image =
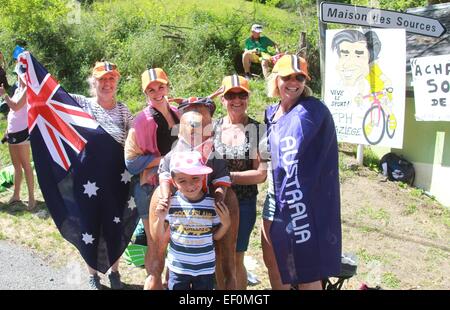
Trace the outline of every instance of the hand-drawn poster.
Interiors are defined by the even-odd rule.
[[[360,144],[365,144],[398,148],[402,148],[404,123],[405,99],[405,70],[406,66],[405,49],[406,43],[404,29],[341,29],[337,30],[327,30],[326,37],[325,88],[324,100],[333,115],[339,141]]]
[[[450,121],[450,54],[447,55],[433,56],[414,58],[410,60],[414,89],[415,113],[415,117],[417,121]]]

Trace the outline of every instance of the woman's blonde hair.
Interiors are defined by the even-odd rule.
[[[275,73],[272,73],[268,76],[266,84],[267,90],[267,96],[271,98],[278,97],[280,97],[279,88],[278,89],[277,79],[279,75]],[[306,84],[300,97],[307,97],[312,95],[313,94],[311,88],[309,88]]]

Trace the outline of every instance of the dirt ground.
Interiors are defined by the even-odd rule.
[[[384,289],[450,289],[448,281],[450,277],[450,211],[425,195],[421,190],[384,180],[381,176],[365,167],[359,168],[354,167],[354,154],[340,152],[343,252],[356,254],[358,263],[357,275],[345,282],[343,289],[358,289],[364,283],[371,287],[379,286]],[[41,196],[38,209],[30,213],[25,210],[25,205],[19,204],[12,206],[5,205],[11,193],[4,192],[0,194],[0,239],[6,239],[27,246],[44,257],[49,264],[63,266],[75,266],[84,274],[84,266],[74,247],[62,239],[48,214]],[[261,211],[266,187],[261,185],[258,200],[258,219],[250,241],[247,264],[249,271],[256,275],[260,283],[249,287],[249,289],[269,289],[270,285],[262,258],[260,239]],[[130,266],[121,260],[121,271],[123,280],[129,289],[141,289],[145,276],[144,269]]]
[[[379,286],[384,289],[450,289],[448,281],[450,277],[450,211],[428,197],[420,190],[401,184],[387,181],[381,175],[364,167],[348,169],[354,163],[353,154],[341,153],[341,209],[343,244],[343,252],[355,254],[358,262],[357,275],[344,283],[343,289],[358,289],[364,283],[371,287]],[[259,267],[256,272],[262,283],[251,288],[262,289],[270,287],[266,274],[259,245],[260,231],[254,231],[251,242],[253,247],[248,253],[257,260]]]

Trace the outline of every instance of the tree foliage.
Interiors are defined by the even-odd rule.
[[[59,0],[0,0],[0,16],[2,16],[1,25],[14,32],[18,35],[24,37],[31,36],[45,29],[53,29],[61,23],[61,19],[66,17],[69,11],[67,4],[67,1]]]

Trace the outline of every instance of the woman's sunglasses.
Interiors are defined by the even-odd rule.
[[[281,79],[285,82],[289,81],[291,78],[292,77],[293,77],[298,81],[302,83],[306,80],[306,77],[304,75],[300,74],[292,75],[293,74],[286,76],[280,76]]]
[[[227,100],[232,100],[238,97],[238,98],[243,100],[248,98],[248,93],[244,91],[238,93],[228,92],[223,97]]]

